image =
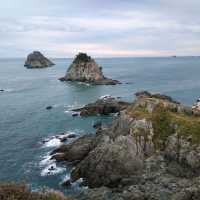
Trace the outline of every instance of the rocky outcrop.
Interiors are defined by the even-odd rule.
[[[103,126],[103,128],[97,130],[97,133],[90,137],[89,144],[84,152],[81,147],[88,144],[88,143],[84,136],[56,151],[66,156],[65,160],[70,161],[75,159],[68,158],[72,155],[77,160],[76,156],[80,155],[71,173],[71,181],[73,182],[82,177],[90,189],[84,191],[78,198],[84,200],[93,199],[106,200],[119,199],[127,200],[131,199],[144,200],[148,199],[157,200],[180,200],[199,199],[200,168],[200,117],[194,113],[192,108],[185,106],[169,97],[164,95],[155,95],[145,92],[137,93],[137,99],[117,116],[111,125]],[[72,154],[68,149],[77,149]]]
[[[50,67],[54,65],[54,63],[52,62],[39,52],[37,51],[32,52],[34,53],[29,54],[26,61],[24,66],[28,68],[43,68]]]
[[[63,145],[51,153],[53,154],[52,159],[56,159],[58,161],[63,161],[63,160],[71,162],[77,162],[83,159],[90,151],[94,147],[95,143],[94,141],[95,137],[95,135],[89,135],[86,135],[78,139],[71,144],[67,145]]]
[[[87,105],[82,108],[79,109],[75,109],[72,111],[76,112],[80,112],[80,115],[83,116],[101,115],[108,115],[112,113],[117,113],[121,111],[122,110],[126,109],[130,104],[130,103],[122,101],[120,101],[114,98],[110,97],[109,98],[105,98],[99,99],[95,102]]]
[[[95,60],[91,58],[91,57],[84,53],[79,53],[74,60],[68,69],[66,75],[63,77],[59,79],[62,81],[77,81],[89,83],[97,85],[115,85],[120,83],[119,81],[106,78],[103,74],[102,69],[95,61]]]

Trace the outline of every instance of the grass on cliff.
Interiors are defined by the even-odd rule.
[[[186,138],[191,140],[192,144],[199,144],[200,142],[200,117],[193,115],[187,115],[189,114],[183,112],[181,113],[174,111],[165,108],[161,100],[160,102],[155,108],[152,112],[148,112],[148,110],[146,106],[140,106],[142,105],[136,106],[131,106],[127,109],[127,113],[132,117],[138,119],[146,119],[146,120],[151,122],[154,134],[153,139],[154,144],[156,148],[159,148],[164,147],[167,138],[171,135],[176,133],[181,138]],[[142,131],[139,131],[139,135],[141,133],[144,137],[144,133],[142,133]]]
[[[62,193],[54,191],[48,191],[40,193],[34,193],[29,190],[25,185],[18,185],[14,183],[0,183],[0,200],[69,200],[68,198],[64,197],[64,195]]]

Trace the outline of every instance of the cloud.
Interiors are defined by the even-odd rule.
[[[187,1],[185,0],[176,0],[172,1],[162,0],[147,0],[135,1],[129,0],[125,1],[119,0],[102,0],[101,2],[96,0],[76,0],[67,3],[63,0],[53,1],[54,0],[35,1],[13,0],[13,5],[10,0],[2,6],[5,8],[4,12],[9,8],[11,12],[10,16],[1,17],[2,13],[0,15],[0,41],[1,57],[7,56],[12,57],[18,56],[23,57],[32,50],[39,50],[44,51],[52,57],[65,57],[74,55],[77,51],[84,51],[96,56],[152,56],[175,55],[197,55],[200,49],[200,28],[199,19],[200,15],[198,9],[200,5],[200,1],[194,0]],[[20,14],[18,9],[20,5],[23,5]],[[18,4],[20,1],[25,4]]]

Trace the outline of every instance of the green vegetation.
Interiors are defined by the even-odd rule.
[[[182,111],[183,112],[178,112],[178,109],[171,109],[174,108],[171,103],[167,104],[167,100],[159,99],[156,104],[152,112],[149,111],[148,108],[149,105],[153,105],[152,102],[154,100],[158,100],[158,98],[152,97],[154,98],[146,98],[138,100],[141,103],[136,103],[131,106],[126,110],[127,114],[136,119],[145,119],[152,123],[153,131],[154,132],[153,141],[156,149],[161,149],[165,147],[165,143],[167,138],[171,135],[176,133],[181,138],[190,139],[193,144],[200,144],[200,117],[193,114]],[[144,136],[147,138],[146,134],[150,134],[145,130],[139,130],[134,132],[134,134]],[[179,104],[176,105],[179,106]]]
[[[78,64],[82,62],[87,62],[91,61],[91,57],[89,56],[85,53],[79,53],[76,57],[73,62],[73,64]]]
[[[25,185],[18,185],[14,183],[0,183],[0,200],[69,200],[68,198],[64,197],[64,195],[62,193],[54,191],[45,191],[41,193],[34,193],[29,190]]]

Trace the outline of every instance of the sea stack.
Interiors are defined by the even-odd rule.
[[[34,51],[33,53],[29,54],[26,61],[24,66],[28,68],[43,68],[50,67],[54,65],[56,65],[52,62],[41,53],[38,51]]]
[[[102,69],[103,68],[99,66],[94,59],[93,59],[85,53],[79,53],[73,61],[71,65],[69,67],[65,76],[59,79],[62,81],[77,81],[84,82],[96,85],[113,85],[120,84],[120,82],[116,80],[114,80],[107,78],[103,75]]]

